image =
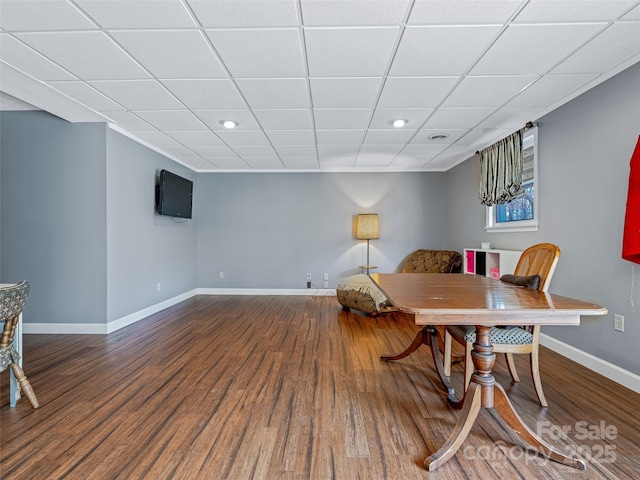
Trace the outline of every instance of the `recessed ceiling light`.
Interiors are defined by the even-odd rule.
[[[428,138],[431,140],[442,140],[448,138],[449,135],[444,133],[440,133],[442,134],[434,134],[429,136]]]
[[[407,120],[401,119],[396,119],[391,122],[394,128],[400,128],[406,125],[407,124]]]
[[[225,120],[220,122],[225,128],[231,129],[235,128],[238,124],[237,122],[230,120]]]

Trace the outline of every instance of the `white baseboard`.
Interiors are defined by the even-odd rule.
[[[158,312],[183,301],[196,295],[197,295],[197,288],[166,300],[134,313],[110,322],[106,325],[107,331],[106,333],[111,333],[119,329],[134,323],[153,314]]]
[[[195,289],[171,298],[164,301],[105,324],[84,324],[56,323],[48,324],[23,322],[23,334],[106,334],[111,333],[176,304],[197,295],[197,289]]]
[[[267,295],[312,296],[336,296],[335,289],[258,289],[236,288],[197,288],[111,322],[107,324],[63,324],[23,323],[23,334],[107,334],[113,332],[196,295]],[[626,370],[542,333],[540,337],[540,344],[636,392],[640,394],[640,376]]]
[[[549,336],[545,334],[541,333],[540,338],[540,344],[559,354],[568,358],[591,370],[604,376],[611,380],[628,388],[640,394],[640,376],[574,347]]]
[[[262,289],[240,288],[198,288],[196,292],[200,295],[272,295],[295,296],[336,296],[336,292],[335,289],[318,289],[314,288],[310,289]]]

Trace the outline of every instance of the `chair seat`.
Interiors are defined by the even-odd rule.
[[[0,347],[0,371],[4,371],[11,363],[16,363],[20,360],[20,356],[13,346],[14,345],[10,345],[5,347]]]
[[[508,328],[500,327],[491,327],[490,340],[492,344],[509,344],[524,345],[531,344],[533,340],[533,335],[529,332],[519,327],[512,327]],[[448,329],[452,335],[467,342],[474,343],[476,338],[475,327],[468,325],[463,326],[457,325],[448,327]]]

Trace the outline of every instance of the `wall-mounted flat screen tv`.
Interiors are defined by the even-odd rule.
[[[175,217],[186,218],[192,218],[192,206],[193,182],[168,171],[163,169],[160,173],[159,182],[156,188],[156,206],[158,214]]]

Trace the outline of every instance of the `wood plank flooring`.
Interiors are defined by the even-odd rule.
[[[421,462],[445,442],[460,413],[448,407],[426,348],[396,363],[380,362],[379,354],[401,352],[419,329],[403,314],[395,313],[373,318],[342,310],[334,297],[230,296],[198,296],[108,335],[28,335],[24,336],[24,366],[42,407],[34,411],[24,397],[15,409],[8,406],[8,372],[2,372],[0,398],[0,478],[5,479],[263,479],[298,480],[531,478],[634,479],[640,473],[640,396],[544,348],[541,353],[541,372],[549,409],[539,408],[524,357],[517,357],[522,382],[512,385],[502,357],[496,363],[496,378],[506,389],[523,420],[553,445],[595,456],[583,472],[528,454],[506,426],[484,411],[458,454],[434,473],[425,471]],[[454,384],[460,388],[461,366],[454,368]],[[571,429],[565,436],[560,434],[562,427]],[[593,431],[603,425],[607,431]]]

